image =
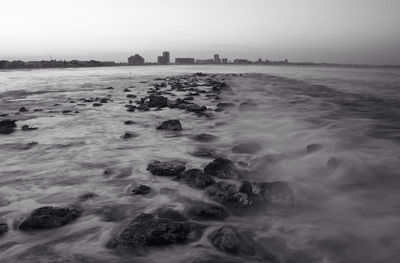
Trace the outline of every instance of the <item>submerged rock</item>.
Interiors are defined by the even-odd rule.
[[[188,214],[196,219],[205,220],[222,220],[229,216],[229,212],[224,208],[218,205],[213,204],[209,203],[200,203],[194,205],[188,209]]]
[[[136,184],[138,183],[134,182],[130,184],[129,184],[125,190],[125,193],[129,195],[145,195],[150,193],[151,192],[151,188],[149,186],[141,184]]]
[[[21,128],[22,131],[24,131],[37,130],[39,128],[35,127],[32,127],[28,125],[23,125]]]
[[[0,222],[0,236],[1,236],[7,232],[8,232],[8,227],[7,223],[3,222]]]
[[[198,134],[193,136],[192,139],[200,142],[209,142],[214,141],[219,137],[210,134],[202,133],[203,134]]]
[[[123,139],[127,140],[133,138],[140,136],[139,135],[133,132],[125,132],[126,133],[122,136],[122,140]]]
[[[125,121],[124,124],[127,125],[131,125],[135,124],[135,122],[131,120],[127,120],[129,121]]]
[[[237,230],[231,226],[224,226],[217,229],[210,234],[208,238],[212,245],[219,250],[223,251],[230,254],[247,255],[251,256],[255,254],[257,245],[256,243],[248,233],[242,232]]]
[[[137,248],[156,247],[168,246],[168,245],[184,243],[188,238],[190,231],[190,225],[185,222],[178,222],[165,218],[156,218],[152,215],[143,213],[137,217],[122,225],[109,242],[108,247],[112,248],[133,249]]]
[[[259,143],[255,142],[248,142],[246,143],[242,143],[232,148],[232,152],[237,153],[253,154],[258,152],[263,149],[262,148],[262,147]]]
[[[21,109],[20,107],[18,111],[21,112],[28,112],[28,109],[25,107],[21,107]]]
[[[182,127],[180,121],[175,119],[176,120],[171,120],[165,121],[160,125],[156,128],[160,130],[164,130],[177,131],[182,130]]]
[[[17,125],[14,123],[17,121],[13,120],[5,119],[7,120],[4,120],[0,121],[0,134],[10,134],[14,132]]]
[[[161,207],[156,210],[157,214],[159,218],[164,218],[169,219],[175,221],[187,221],[187,218],[178,211],[171,208],[165,208]]]
[[[26,230],[43,229],[47,229],[60,227],[65,225],[70,222],[79,217],[81,213],[77,209],[65,208],[46,206],[47,207],[41,207],[32,211],[31,213],[24,218],[22,220],[18,225],[17,228],[24,231]]]
[[[310,144],[306,147],[306,151],[307,153],[311,153],[321,150],[323,147],[323,145],[315,143],[314,144]]]
[[[227,202],[236,201],[235,195],[239,192],[238,191],[236,185],[229,183],[221,181],[214,184],[213,184],[206,188],[206,194],[210,197],[216,201],[221,202]]]
[[[160,176],[180,176],[185,169],[185,163],[181,161],[175,160],[171,161],[167,161],[161,162],[156,160],[151,162],[148,165],[147,170],[151,172],[152,174]]]
[[[233,162],[227,159],[221,158],[217,158],[206,166],[204,169],[204,173],[207,175],[214,176],[218,178],[225,179],[234,179],[238,178],[239,174],[238,170],[235,166]]]
[[[215,183],[215,180],[210,176],[205,174],[199,169],[191,169],[182,173],[182,174],[179,178],[180,181],[194,188],[204,188],[210,185]]]

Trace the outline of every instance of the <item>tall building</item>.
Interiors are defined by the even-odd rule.
[[[128,64],[133,65],[141,65],[145,64],[145,62],[144,58],[137,54],[133,55],[135,56],[130,56],[128,59]]]
[[[216,64],[220,64],[221,62],[221,58],[220,60],[219,54],[215,54],[214,57],[214,63]]]
[[[222,64],[228,64],[228,59],[226,58],[222,58]]]
[[[157,60],[158,64],[160,64],[165,65],[170,64],[170,53],[168,51],[164,51],[162,56],[158,56]]]

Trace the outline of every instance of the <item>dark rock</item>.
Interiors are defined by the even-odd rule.
[[[244,232],[240,232],[234,228],[230,226],[224,226],[217,229],[211,233],[208,237],[209,240],[213,246],[220,250],[230,254],[244,255],[248,255],[250,256],[255,254],[257,245],[250,235]]]
[[[14,123],[17,121],[13,120],[5,119],[7,120],[4,120],[0,121],[0,134],[10,134],[14,132],[17,125]]]
[[[205,158],[216,158],[220,156],[216,153],[216,150],[208,147],[200,147],[195,150],[195,151],[191,153],[193,156]]]
[[[191,96],[187,96],[182,99],[186,101],[190,100],[194,100],[195,99]]]
[[[184,243],[187,239],[190,232],[190,225],[185,222],[176,222],[170,219],[162,218],[157,219],[152,215],[142,213],[137,217],[122,225],[114,235],[108,244],[108,247],[112,248],[133,249],[138,248],[155,247],[168,246],[168,245]]]
[[[147,170],[151,172],[152,174],[160,176],[180,176],[185,169],[185,163],[181,161],[177,161],[175,160],[173,161],[166,161],[162,162],[158,161],[153,161],[148,164]]]
[[[105,98],[101,98],[100,101],[100,103],[109,103],[107,102],[111,99]]]
[[[126,107],[128,112],[133,112],[138,108],[136,106],[132,105],[125,105],[125,107]]]
[[[187,218],[178,211],[170,208],[158,208],[157,211],[156,211],[159,218],[164,218],[169,219],[175,221],[187,221]]]
[[[239,161],[238,163],[241,167],[248,168],[249,166],[249,164],[248,163],[243,161]]]
[[[40,109],[35,109],[32,111],[36,112],[40,112],[44,110]]]
[[[28,112],[28,109],[25,107],[21,107],[19,110],[19,112]]]
[[[89,193],[85,193],[81,195],[78,197],[79,201],[84,202],[82,201],[86,201],[97,196],[96,194],[92,192],[87,192]]]
[[[327,168],[331,171],[333,171],[338,167],[340,163],[339,159],[335,157],[330,157],[332,158],[329,158],[326,164]]]
[[[236,107],[234,106],[237,106],[233,103],[226,103],[220,102],[222,103],[218,103],[217,106],[219,108]]]
[[[200,106],[196,104],[189,104],[185,106],[185,109],[190,112],[199,113],[206,111],[207,111],[207,107],[205,106]]]
[[[1,236],[7,232],[8,232],[8,227],[7,223],[3,222],[0,222],[0,236]]]
[[[43,229],[55,228],[63,226],[80,216],[80,212],[76,209],[55,207],[48,206],[46,207],[42,207],[34,210],[22,220],[19,224],[17,228],[24,231],[26,230]]]
[[[259,143],[255,142],[248,142],[246,143],[242,143],[232,148],[232,152],[236,153],[240,153],[253,154],[259,152],[261,149],[262,151],[262,147]]]
[[[139,111],[148,111],[151,109],[149,107],[143,104],[141,105],[139,105],[138,108]]]
[[[209,142],[214,141],[219,137],[209,134],[204,133],[202,134],[195,135],[191,138],[194,140],[202,142]]]
[[[229,202],[236,201],[236,196],[235,196],[238,192],[236,185],[229,183],[221,181],[207,187],[206,190],[206,194],[215,201],[224,203],[225,202]]]
[[[191,169],[182,173],[182,174],[179,179],[182,182],[194,188],[204,188],[210,185],[215,183],[215,181],[211,176],[207,175],[206,175],[199,169]]]
[[[137,96],[133,94],[129,94],[125,97],[130,98],[136,98]]]
[[[21,128],[22,131],[24,131],[37,130],[39,128],[35,127],[31,127],[28,125],[23,125]]]
[[[128,88],[126,88],[122,91],[125,92],[130,92],[132,91]]]
[[[124,124],[127,125],[131,125],[135,124],[135,122],[131,120],[127,120],[129,121],[125,121]]]
[[[169,106],[168,105],[168,98],[167,98],[163,96],[154,95],[150,95],[148,99],[149,99],[149,107],[157,107],[161,108]]]
[[[6,113],[5,113],[4,114],[0,114],[0,117],[5,117],[10,115]]]
[[[253,110],[257,105],[256,103],[251,101],[249,101],[241,103],[239,107],[239,111],[244,111]]]
[[[311,144],[306,147],[307,154],[308,153],[313,153],[322,149],[323,147],[323,145],[319,144],[314,143],[316,144]]]
[[[139,136],[139,135],[133,132],[125,132],[125,133],[121,138],[126,140],[129,139],[134,138]]]
[[[175,119],[176,120],[171,120],[165,121],[160,125],[156,128],[160,130],[164,130],[177,131],[182,130],[182,127],[180,121]]]
[[[103,105],[104,104],[98,103],[93,103],[93,107],[98,107]]]
[[[227,210],[220,206],[214,204],[208,203],[200,203],[194,205],[188,209],[188,214],[192,217],[196,219],[207,220],[222,220],[229,216],[229,212]]]
[[[131,195],[145,195],[150,193],[151,192],[151,188],[148,186],[141,184],[137,184],[136,182],[132,182],[134,183],[129,184],[126,189],[125,192],[126,194]]]
[[[207,175],[214,176],[218,178],[225,179],[234,179],[238,178],[239,174],[238,170],[235,166],[233,162],[227,159],[221,158],[217,158],[206,166],[204,169],[204,173]]]
[[[106,89],[111,90],[115,89],[112,87],[107,87]]]

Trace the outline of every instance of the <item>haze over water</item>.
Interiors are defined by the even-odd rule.
[[[400,69],[326,68],[318,67],[216,66],[154,66],[150,67],[123,67],[0,71],[0,113],[9,113],[9,118],[18,119],[18,127],[27,124],[39,129],[27,132],[18,131],[8,136],[0,135],[0,216],[11,225],[16,217],[37,207],[46,205],[63,206],[77,203],[77,196],[90,192],[98,195],[80,204],[85,212],[78,220],[61,228],[33,234],[11,229],[7,235],[0,238],[0,256],[7,262],[192,262],[208,259],[223,259],[227,262],[262,262],[258,259],[227,255],[212,248],[204,237],[193,243],[154,250],[142,254],[116,253],[105,247],[113,228],[124,219],[168,205],[181,210],[187,200],[207,200],[200,192],[172,180],[151,175],[145,168],[152,159],[175,158],[187,161],[189,167],[202,168],[213,159],[193,156],[193,152],[202,147],[208,147],[231,160],[249,162],[268,153],[286,157],[269,167],[260,181],[289,181],[295,190],[295,212],[290,215],[273,215],[261,212],[226,218],[225,223],[245,227],[253,233],[258,244],[277,256],[283,262],[380,262],[393,263],[398,261],[400,242],[399,200],[400,140]],[[199,118],[192,114],[174,109],[144,112],[126,112],[123,103],[126,99],[123,89],[129,87],[140,97],[145,96],[148,87],[158,82],[153,79],[197,72],[216,74],[235,73],[242,76],[221,75],[237,94],[223,100],[237,104],[252,101],[257,107],[241,112],[237,107],[225,112],[216,113],[216,119]],[[176,189],[177,195],[161,194],[145,197],[124,195],[125,187],[134,180],[150,185],[158,191],[165,187]],[[181,120],[184,130],[178,135],[159,132],[155,128],[160,122],[172,117]],[[232,146],[249,140],[258,142],[264,149],[255,155],[231,153]],[[104,96],[112,94],[113,102],[97,108],[69,102],[89,97]],[[200,133],[210,133],[220,138],[215,142],[206,144],[190,141],[190,136]],[[137,133],[138,137],[128,140],[120,139],[127,130]],[[213,108],[211,102],[199,96],[195,102]],[[29,112],[13,116],[21,106],[29,107]],[[306,148],[311,144],[320,144],[316,151],[307,152]],[[61,114],[66,109],[79,110],[80,114]],[[127,119],[137,123],[132,126],[123,125]],[[44,112],[32,112],[36,108],[42,108]],[[115,87],[113,92],[104,88]],[[222,222],[210,222],[215,226]]]

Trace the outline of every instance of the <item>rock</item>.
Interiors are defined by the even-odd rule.
[[[10,134],[14,132],[17,125],[14,123],[17,121],[13,120],[5,119],[7,120],[4,120],[0,121],[0,134]]]
[[[28,112],[28,109],[25,107],[21,107],[20,109],[19,107],[19,112]]]
[[[65,114],[73,112],[70,110],[63,110],[62,113]]]
[[[28,230],[41,229],[46,229],[55,228],[63,226],[72,221],[80,216],[80,212],[78,210],[69,208],[64,208],[47,206],[45,207],[41,207],[34,210],[21,221],[17,227],[19,229],[24,231]]]
[[[84,202],[82,201],[86,201],[97,196],[96,194],[92,192],[87,192],[89,193],[86,193],[79,195],[78,199],[80,200],[78,201]]]
[[[140,105],[136,108],[140,111],[148,111],[151,109],[149,107],[143,104],[141,105]]]
[[[169,219],[175,221],[187,221],[187,218],[178,211],[170,208],[158,208],[156,211],[159,218],[164,218]]]
[[[100,103],[109,103],[107,102],[111,99],[105,98],[101,98],[100,101]]]
[[[248,142],[246,143],[242,143],[232,148],[232,152],[237,153],[253,154],[258,152],[263,149],[262,148],[262,147],[259,143],[255,142]]]
[[[93,107],[98,107],[103,105],[104,104],[98,103],[93,103]]]
[[[128,88],[126,88],[122,91],[125,92],[130,92],[132,91]]]
[[[167,98],[163,96],[154,95],[150,95],[148,99],[149,99],[149,107],[157,107],[161,108],[169,106],[168,105],[168,98]]]
[[[130,120],[126,121],[123,123],[126,125],[131,125],[136,124],[134,121]]]
[[[42,109],[35,109],[32,111],[36,112],[40,112],[44,110]]]
[[[153,175],[164,176],[180,176],[185,169],[185,163],[181,161],[173,160],[175,161],[166,161],[162,162],[158,161],[153,161],[148,164],[147,170],[151,172]]]
[[[195,151],[191,153],[193,156],[205,158],[215,158],[219,157],[219,154],[215,151],[217,150],[207,147],[198,147]]]
[[[239,232],[234,228],[230,226],[224,226],[217,229],[210,234],[208,238],[212,245],[219,250],[223,251],[230,254],[239,255],[247,255],[251,256],[255,254],[257,245],[250,235],[244,232]]]
[[[196,104],[189,104],[185,106],[185,109],[190,112],[199,113],[203,113],[201,112],[207,111],[207,107],[205,106],[200,106]]]
[[[251,101],[249,101],[241,103],[238,109],[240,110],[238,111],[247,111],[252,110],[257,107],[257,104],[256,103]]]
[[[24,131],[37,130],[39,128],[35,127],[31,127],[28,125],[23,125],[21,128],[22,131]]]
[[[121,137],[122,139],[127,140],[133,138],[140,136],[139,135],[133,132],[124,132],[126,133],[122,136]]]
[[[207,195],[215,201],[224,203],[225,202],[229,202],[236,201],[236,197],[235,196],[238,192],[236,185],[229,183],[221,181],[207,187],[206,190],[206,195]]]
[[[204,169],[204,173],[207,175],[214,176],[218,178],[225,179],[237,179],[239,176],[239,172],[237,168],[235,166],[233,162],[227,159],[221,158],[217,158],[206,166]]]
[[[229,212],[227,210],[220,206],[214,204],[208,203],[198,203],[200,204],[196,204],[188,209],[188,214],[196,219],[205,220],[222,220],[229,216]]]
[[[106,89],[111,90],[115,89],[112,87],[107,87]]]
[[[314,143],[315,144],[311,144],[306,147],[306,152],[309,153],[313,153],[322,149],[323,147],[323,145]]]
[[[134,183],[129,184],[125,190],[125,193],[129,195],[145,195],[150,193],[151,192],[151,188],[148,186],[141,184],[137,184],[136,182],[132,182]]]
[[[219,137],[210,134],[202,133],[203,134],[198,134],[193,136],[192,139],[197,141],[204,142],[209,142],[214,141]]]
[[[164,130],[177,131],[182,130],[182,127],[180,121],[175,119],[176,120],[171,120],[165,121],[160,125],[156,128],[160,130]]]
[[[112,248],[133,249],[137,248],[156,247],[168,246],[168,245],[184,243],[187,239],[190,232],[190,225],[185,222],[176,222],[172,220],[164,218],[156,218],[152,215],[143,213],[137,217],[129,221],[121,226],[108,243],[108,247]]]
[[[0,236],[1,236],[7,232],[8,232],[8,227],[7,223],[3,222],[0,222]]]
[[[211,176],[207,175],[206,175],[199,169],[191,169],[182,173],[182,174],[179,179],[182,182],[194,188],[204,188],[210,185],[215,183],[215,181]]]
[[[128,112],[133,112],[138,108],[136,106],[132,105],[125,105],[125,107],[126,107]]]
[[[129,94],[125,97],[130,98],[136,98],[137,96],[133,94]]]
[[[219,108],[223,108],[233,107],[237,106],[233,103],[228,103],[220,102],[222,103],[218,103],[216,106]]]

